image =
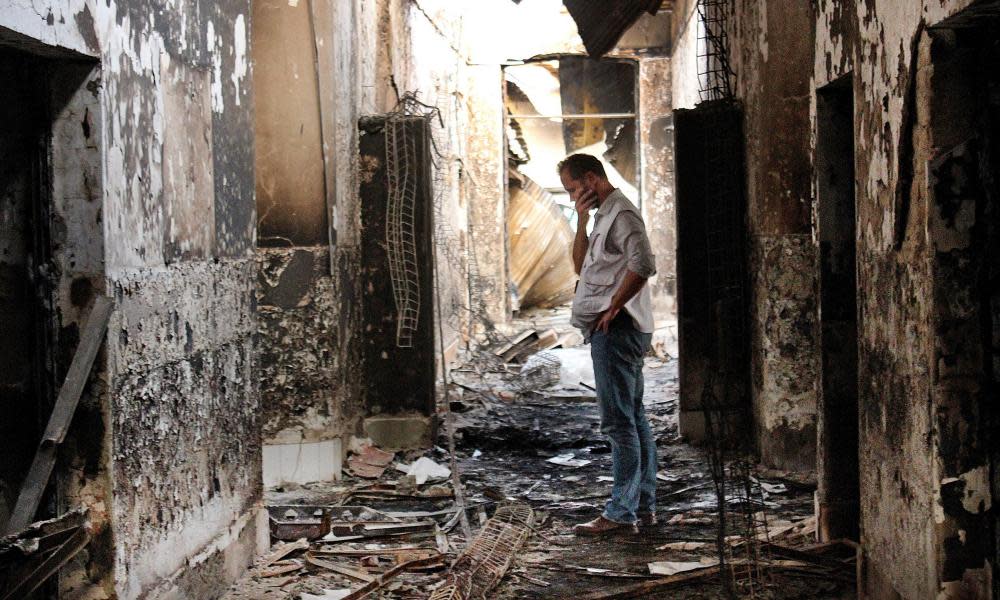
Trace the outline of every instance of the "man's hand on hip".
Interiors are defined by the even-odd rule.
[[[592,330],[607,332],[611,323],[621,310],[642,288],[646,282],[646,278],[642,277],[630,270],[626,268],[623,280],[611,299],[610,307],[600,315]]]
[[[620,312],[620,308],[611,307],[603,312],[593,327],[592,331],[601,331],[607,334],[611,323]]]

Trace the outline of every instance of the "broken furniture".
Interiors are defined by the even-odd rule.
[[[9,535],[0,541],[0,600],[19,600],[26,597],[41,586],[65,564],[88,545],[91,539],[91,533],[88,529],[87,514],[86,510],[76,510],[64,514],[57,518],[35,523],[18,533]]]

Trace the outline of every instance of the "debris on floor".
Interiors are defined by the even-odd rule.
[[[21,530],[0,538],[0,599],[13,600],[29,597],[57,574],[60,567],[86,548],[93,535],[93,526],[88,519],[88,512],[84,509],[74,509],[56,518],[33,523]]]
[[[233,588],[227,600],[250,598],[431,598],[438,600],[488,597],[500,600],[569,598],[720,597],[720,570],[747,567],[738,550],[745,538],[726,539],[727,564],[720,568],[716,535],[717,501],[704,450],[682,443],[677,430],[678,386],[676,361],[646,358],[646,409],[658,448],[658,525],[642,529],[639,536],[620,534],[579,544],[571,526],[599,515],[612,487],[610,445],[600,431],[588,347],[549,349],[540,340],[553,340],[554,334],[527,327],[503,347],[481,353],[450,375],[452,385],[448,400],[454,422],[455,465],[464,491],[465,512],[471,525],[471,540],[457,527],[463,510],[456,504],[446,433],[432,449],[392,454],[358,443],[346,465],[343,481],[268,492],[274,549],[248,577]],[[856,555],[849,543],[816,545],[812,507],[813,475],[757,470],[756,476],[765,497],[755,518],[767,523],[758,540],[767,553],[758,566],[768,572],[768,598],[851,598]],[[551,322],[557,341],[564,337]]]
[[[364,444],[357,453],[353,453],[347,460],[347,470],[352,474],[359,477],[369,479],[376,479],[380,477],[385,470],[392,462],[395,457],[394,453],[384,451],[369,444]]]

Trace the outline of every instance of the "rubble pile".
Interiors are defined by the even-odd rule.
[[[268,495],[273,551],[226,598],[288,598],[450,598],[486,597],[499,599],[610,598],[672,597],[711,598],[720,596],[715,497],[704,452],[681,441],[677,429],[677,361],[650,357],[646,361],[646,410],[657,441],[659,456],[658,525],[635,536],[624,534],[581,542],[571,534],[572,525],[599,515],[612,487],[610,448],[601,431],[586,347],[553,348],[538,344],[539,337],[527,335],[486,359],[481,356],[453,372],[447,403],[454,422],[455,461],[464,494],[455,494],[446,431],[429,451],[396,453],[355,442],[341,482],[270,491]],[[848,542],[815,545],[815,521],[812,516],[813,474],[757,470],[763,498],[759,516],[768,525],[760,540],[769,555],[763,566],[772,582],[766,597],[853,598],[856,552]],[[509,374],[534,363],[549,365],[548,380],[527,387]],[[534,358],[541,351],[559,360],[556,368]],[[734,537],[725,541],[733,557],[741,540]],[[463,511],[471,525],[468,536],[459,525]],[[516,348],[527,339],[534,354]],[[739,561],[727,560],[726,568],[740,567]]]

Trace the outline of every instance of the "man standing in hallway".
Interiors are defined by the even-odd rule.
[[[591,155],[573,154],[558,164],[562,184],[574,202],[578,217],[577,229],[572,251],[575,270],[580,277],[572,306],[572,324],[580,329],[590,343],[601,419],[601,429],[611,442],[613,484],[611,496],[601,516],[573,528],[577,535],[601,535],[616,532],[638,532],[638,526],[649,527],[656,524],[655,497],[657,462],[655,442],[643,406],[643,358],[649,348],[654,325],[650,291],[645,281],[655,273],[654,258],[639,210],[608,179],[602,163]],[[588,236],[587,228],[591,209],[597,209],[592,233]]]

